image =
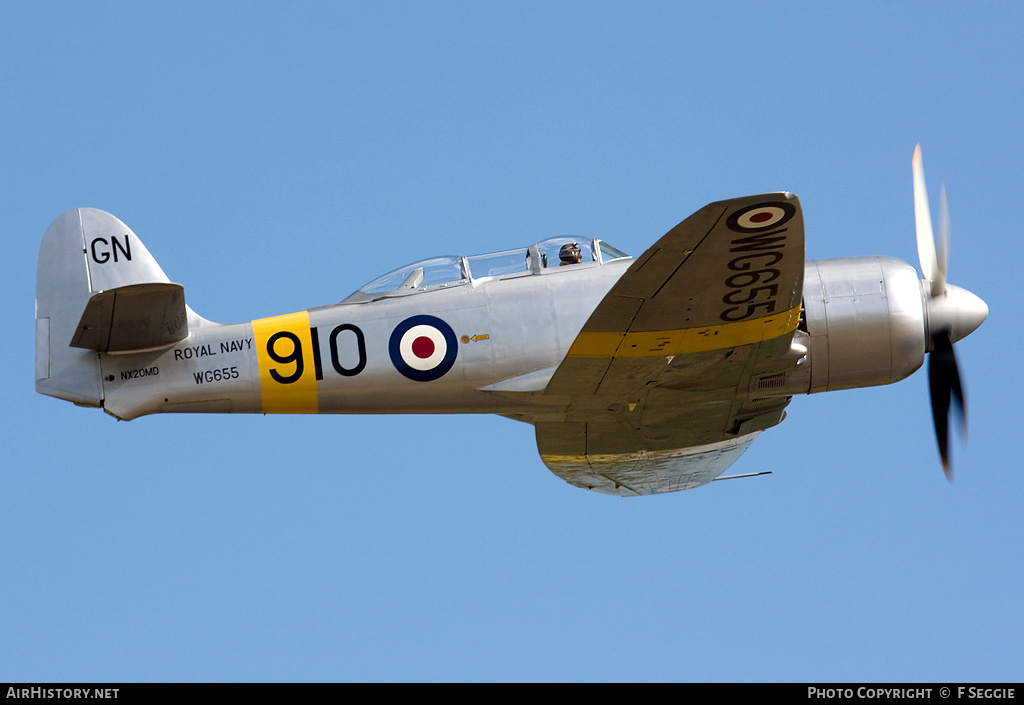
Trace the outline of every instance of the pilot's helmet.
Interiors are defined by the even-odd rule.
[[[581,251],[578,243],[572,242],[574,243],[567,243],[560,248],[559,257],[562,265],[574,264],[582,262]]]

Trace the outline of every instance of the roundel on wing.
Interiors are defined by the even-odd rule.
[[[389,355],[396,369],[407,378],[417,381],[430,381],[438,379],[448,372],[454,364],[458,350],[456,337],[451,327],[442,319],[428,315],[417,315],[404,320],[392,332],[389,343]]]
[[[780,200],[779,202],[765,202],[746,207],[735,212],[729,216],[726,223],[727,227],[735,232],[746,233],[755,233],[760,232],[783,225],[791,219],[797,211],[794,205]]]

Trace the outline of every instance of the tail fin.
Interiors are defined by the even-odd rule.
[[[138,237],[117,218],[100,210],[83,208],[69,211],[54,220],[44,234],[38,261],[36,300],[36,391],[87,406],[101,406],[103,398],[99,353],[151,349],[169,345],[188,336],[188,319],[182,286],[171,283]]]

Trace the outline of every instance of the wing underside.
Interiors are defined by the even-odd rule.
[[[637,259],[596,308],[543,392],[559,411],[528,419],[535,424],[539,451],[547,467],[571,484],[611,494],[632,495],[671,491],[707,484],[731,465],[760,431],[780,423],[789,397],[770,395],[770,376],[797,364],[801,349],[792,342],[799,322],[804,260],[803,220],[797,197],[777,192],[709,204],[679,224]]]

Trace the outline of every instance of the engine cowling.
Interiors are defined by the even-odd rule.
[[[920,279],[911,265],[891,257],[873,256],[867,257],[810,261],[806,264],[803,295],[808,354],[806,362],[809,393],[889,384],[906,378],[922,365],[926,351],[927,331],[926,308]]]

